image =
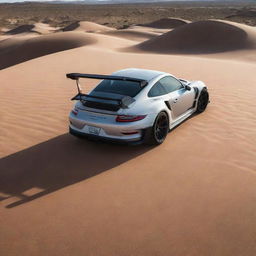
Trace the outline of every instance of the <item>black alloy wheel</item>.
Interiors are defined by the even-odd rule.
[[[203,112],[206,108],[209,102],[209,94],[206,88],[203,88],[199,97],[198,102],[197,109],[197,113],[199,113]]]

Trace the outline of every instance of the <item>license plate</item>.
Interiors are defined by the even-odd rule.
[[[89,133],[95,135],[99,135],[101,128],[90,126],[88,126]]]

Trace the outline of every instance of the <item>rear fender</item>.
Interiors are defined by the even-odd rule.
[[[193,81],[191,82],[190,82],[189,86],[193,88],[197,88],[199,91],[199,95],[201,91],[201,90],[207,86],[203,83],[205,82],[199,81]]]

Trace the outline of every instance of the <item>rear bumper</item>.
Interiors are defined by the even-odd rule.
[[[91,139],[103,141],[108,142],[112,142],[120,144],[126,144],[135,145],[139,145],[144,143],[144,137],[145,131],[146,129],[142,131],[142,136],[138,139],[126,139],[116,138],[106,137],[95,135],[90,134],[78,131],[70,127],[69,128],[69,133],[74,136],[81,138],[91,138]]]

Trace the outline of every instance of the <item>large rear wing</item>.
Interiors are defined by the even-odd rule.
[[[146,80],[134,78],[121,76],[105,75],[91,74],[73,73],[68,73],[70,74],[66,74],[66,77],[71,79],[73,80],[77,80],[80,78],[96,79],[103,80],[114,80],[125,81],[138,82],[143,87],[147,85],[147,81]]]
[[[145,87],[148,83],[146,80],[129,77],[120,76],[106,75],[91,74],[73,73],[68,73],[70,74],[66,74],[66,77],[76,81],[78,92],[78,94],[70,100],[86,100],[89,98],[94,98],[104,100],[114,101],[121,107],[125,108],[134,101],[134,99],[128,96],[126,96],[121,99],[108,98],[104,97],[88,95],[89,94],[83,94],[79,83],[79,78],[97,79],[102,80],[114,80],[125,81],[136,82],[140,84],[141,88]]]

